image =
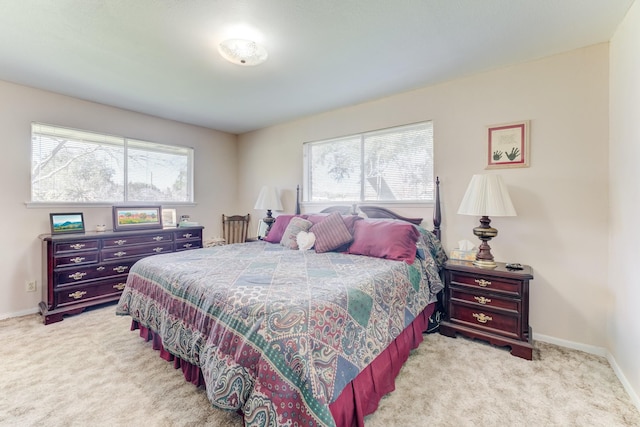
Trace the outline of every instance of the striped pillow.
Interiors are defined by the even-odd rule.
[[[310,232],[313,232],[316,238],[315,247],[315,251],[318,253],[328,252],[339,248],[353,240],[353,237],[347,228],[343,219],[339,212],[334,212],[321,221],[311,227]]]

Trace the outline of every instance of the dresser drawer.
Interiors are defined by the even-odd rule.
[[[488,290],[515,297],[521,297],[522,293],[522,282],[517,280],[513,280],[506,278],[468,274],[463,272],[454,272],[450,272],[451,276],[450,286],[460,285],[471,288],[476,288],[482,290]]]
[[[77,286],[61,288],[55,291],[56,305],[61,306],[74,304],[98,298],[103,299],[113,296],[114,298],[121,294],[126,280],[126,276],[123,278],[111,278],[106,280],[93,282]]]
[[[174,232],[176,242],[183,240],[195,239],[200,240],[202,236],[202,230],[200,229],[196,229],[194,230],[186,230],[178,231]]]
[[[486,307],[475,307],[451,302],[449,315],[451,323],[458,324],[465,324],[471,326],[475,329],[482,330],[492,333],[497,334],[516,339],[520,339],[520,321],[518,315],[510,315],[491,310]]]
[[[79,241],[65,242],[55,243],[53,251],[54,255],[70,252],[81,251],[86,251],[97,250],[99,247],[99,240],[81,240]]]
[[[201,242],[201,240],[193,240],[191,241],[176,241],[176,251],[180,251],[192,249],[197,249],[202,247]]]
[[[99,253],[96,251],[93,252],[77,253],[70,255],[58,257],[54,257],[54,268],[62,267],[66,267],[75,265],[96,264],[99,260]]]
[[[157,243],[164,242],[171,242],[173,235],[169,232],[160,232],[147,235],[137,236],[106,238],[103,243],[103,248],[110,248],[135,245],[140,245]]]
[[[479,306],[484,306],[494,308],[498,308],[513,311],[515,315],[520,312],[521,300],[518,299],[502,298],[486,292],[466,292],[451,288],[450,291],[450,298],[452,302],[463,302],[475,304]]]
[[[150,244],[146,245],[130,246],[105,249],[102,252],[103,261],[107,261],[121,259],[131,257],[140,257],[159,254],[173,251],[173,243],[170,241],[165,241],[167,242]]]
[[[127,260],[119,263],[107,264],[103,264],[83,267],[62,269],[55,272],[57,286],[66,286],[73,285],[78,283],[121,274],[126,276],[128,274],[130,267],[139,259],[135,259],[131,260]]]

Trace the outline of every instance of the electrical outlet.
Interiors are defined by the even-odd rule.
[[[26,291],[29,292],[33,292],[37,291],[37,281],[35,280],[31,281],[26,282]]]

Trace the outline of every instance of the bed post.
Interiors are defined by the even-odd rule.
[[[433,232],[441,242],[441,232],[440,228],[441,220],[440,195],[439,188],[440,182],[439,177],[436,177],[435,188],[435,203],[433,215]]]
[[[296,203],[295,214],[299,215],[300,214],[300,210],[299,193],[299,189],[300,191],[299,185],[297,185],[296,194]]]

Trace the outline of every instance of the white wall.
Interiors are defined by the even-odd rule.
[[[178,214],[188,214],[205,226],[205,237],[221,235],[221,213],[235,210],[237,161],[236,148],[236,136],[212,130],[157,118],[0,81],[0,146],[3,158],[0,170],[0,197],[4,222],[2,228],[2,255],[0,259],[0,270],[4,274],[0,284],[0,318],[35,312],[41,299],[41,259],[39,234],[49,232],[49,212],[68,212],[69,208],[28,208],[24,205],[30,198],[30,164],[31,122],[35,121],[159,142],[185,145],[195,147],[195,194],[196,206],[177,207]],[[85,222],[88,230],[99,223],[112,224],[110,208],[79,208],[85,215]],[[25,281],[38,279],[38,293],[25,292]]]
[[[638,316],[640,305],[640,278],[637,267],[639,251],[635,246],[640,234],[640,221],[637,214],[640,203],[640,128],[637,121],[640,116],[640,2],[635,2],[611,41],[610,66],[610,240],[610,264],[609,285],[614,298],[613,316],[608,329],[609,347],[619,369],[623,372],[627,382],[626,386],[635,392],[636,405],[640,408],[640,323]]]
[[[509,188],[518,216],[511,218],[494,218],[492,223],[500,233],[491,243],[496,260],[531,264],[535,275],[531,288],[531,324],[535,333],[590,346],[603,347],[607,344],[605,321],[611,313],[613,291],[607,287],[608,243],[608,44],[601,44],[571,52],[381,99],[309,117],[239,136],[239,207],[260,217],[264,213],[251,210],[263,182],[284,189],[283,203],[287,212],[294,212],[295,186],[302,183],[302,142],[425,120],[434,120],[436,173],[441,179],[445,247],[451,250],[459,239],[476,240],[471,231],[479,218],[456,215],[457,208],[472,174],[484,172],[487,125],[523,120],[531,120],[531,167],[499,170]],[[402,214],[431,217],[430,209],[401,207]]]

